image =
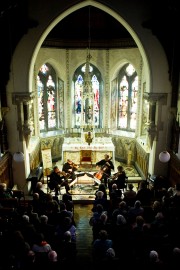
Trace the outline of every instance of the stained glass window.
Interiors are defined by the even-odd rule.
[[[82,112],[82,103],[82,99],[84,80],[84,76],[85,66],[82,66],[79,73],[75,74],[75,79],[76,77],[75,84],[75,91],[75,127],[80,127],[82,124],[82,119],[84,119],[84,113],[86,112]],[[94,102],[93,106],[94,114],[94,120],[93,118],[94,123],[93,123],[95,127],[99,128],[101,124],[100,123],[101,118],[100,115],[100,80],[96,74],[92,65],[90,65],[91,78],[92,90],[94,94]]]
[[[136,126],[137,114],[137,103],[138,83],[138,77],[134,67],[130,64],[124,66],[124,68],[120,71],[119,75],[118,106],[118,128],[120,129],[131,130],[135,130]]]
[[[54,69],[53,68],[50,64],[46,63],[47,64],[43,64],[39,71],[37,78],[38,103],[38,116],[39,122],[40,132],[55,130],[58,128],[63,126],[62,116],[59,112],[61,111],[62,113],[63,102],[64,102],[63,98],[63,94],[62,87],[63,89],[62,81],[57,84],[56,74]]]

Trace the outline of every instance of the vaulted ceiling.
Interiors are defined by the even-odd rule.
[[[43,47],[48,47],[71,48],[84,48],[89,47],[98,49],[107,48],[120,48],[137,47],[136,44],[131,36],[124,26],[123,26],[115,19],[110,15],[103,11],[97,8],[91,6],[82,8],[72,13],[57,24],[54,28],[49,34],[43,43]]]

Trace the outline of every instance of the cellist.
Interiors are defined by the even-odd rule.
[[[111,159],[108,154],[105,154],[103,159],[96,163],[96,166],[100,166],[101,168],[99,172],[97,173],[96,173],[95,177],[99,178],[98,179],[103,181],[106,187],[107,187],[108,181],[108,179],[111,175],[111,170],[114,170],[114,165],[112,161],[111,160]],[[100,177],[97,177],[98,176]]]

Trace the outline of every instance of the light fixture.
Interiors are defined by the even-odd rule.
[[[164,163],[167,163],[170,159],[170,155],[168,151],[162,151],[159,155],[159,160]]]
[[[13,156],[13,160],[16,162],[23,162],[24,160],[24,154],[21,152],[18,151],[14,153]]]
[[[85,65],[83,66],[82,70],[84,73],[83,87],[82,94],[82,106],[81,115],[82,113],[81,120],[81,125],[83,133],[86,130],[87,133],[85,139],[88,144],[92,143],[93,138],[91,132],[94,126],[94,94],[92,84],[92,76],[91,74],[93,70],[93,68],[90,64],[91,56],[90,52],[91,44],[91,35],[90,28],[91,30],[90,13],[90,8],[89,6],[88,23],[88,45],[86,59]]]
[[[166,163],[169,162],[170,158],[170,154],[169,153],[167,150],[162,151],[159,155],[159,159],[162,163]],[[168,120],[166,134],[166,145],[167,147],[168,133],[169,127],[168,129],[169,125],[169,118],[168,116]]]

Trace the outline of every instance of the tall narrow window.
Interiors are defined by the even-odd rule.
[[[75,127],[80,127],[85,116],[83,115],[82,108],[82,96],[83,92],[84,78],[85,66],[83,65],[75,72],[75,76],[74,77],[75,81],[74,85],[74,89],[75,97],[74,95],[75,105]],[[102,84],[101,76],[99,75],[99,71],[97,75],[97,69],[91,65],[90,67],[92,88],[94,95],[94,106],[93,104],[94,112],[94,126],[97,128],[101,127],[101,116],[102,114],[100,110],[100,96],[101,88],[100,84]]]
[[[135,130],[136,126],[137,114],[137,103],[138,83],[138,77],[136,72],[134,68],[131,64],[127,64],[121,70],[119,74],[119,84],[118,89],[119,87],[118,94],[118,127],[119,129],[130,130]]]
[[[58,129],[58,128],[63,126],[62,122],[60,118],[60,111],[62,111],[63,102],[62,83],[59,79],[58,85],[57,82],[56,75],[55,71],[51,65],[47,63],[40,68],[37,78],[38,103],[38,116],[39,122],[40,132],[45,132]]]

